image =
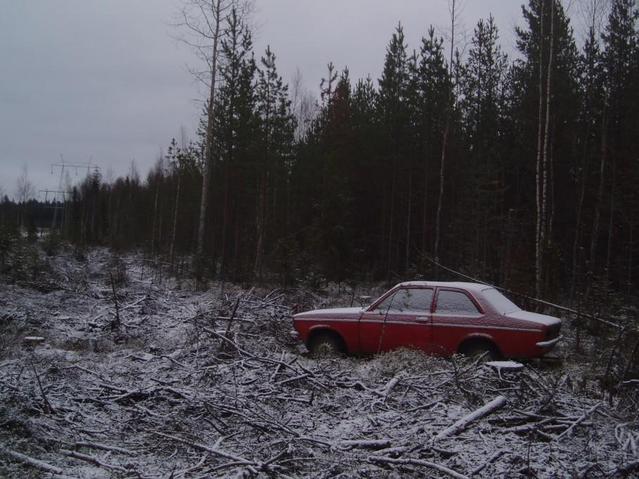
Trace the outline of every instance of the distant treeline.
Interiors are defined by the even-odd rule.
[[[201,275],[239,281],[259,279],[294,281],[313,277],[336,281],[436,277],[431,258],[491,282],[552,297],[563,293],[575,301],[602,287],[629,292],[638,279],[639,193],[639,38],[637,31],[637,8],[633,0],[613,0],[605,16],[592,15],[583,48],[578,48],[567,14],[558,0],[531,0],[523,8],[524,26],[515,32],[519,58],[511,60],[502,51],[493,18],[479,21],[463,54],[429,29],[419,45],[408,46],[400,25],[387,45],[382,78],[352,81],[347,68],[338,72],[331,63],[321,84],[321,98],[313,105],[296,87],[292,93],[276,71],[275,55],[269,49],[258,62],[254,57],[250,31],[234,14],[222,39],[213,117],[204,114],[197,142],[172,141],[165,155],[143,181],[135,172],[107,183],[96,173],[70,192],[64,208],[63,236],[76,244],[106,244],[118,249],[143,248],[170,261],[196,252],[207,126],[212,128],[210,178],[204,250],[196,266]],[[1,221],[8,222],[15,205],[5,202]]]

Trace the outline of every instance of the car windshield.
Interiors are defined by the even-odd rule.
[[[496,289],[491,288],[482,291],[484,297],[496,311],[502,314],[506,314],[518,311],[522,310],[521,309]]]

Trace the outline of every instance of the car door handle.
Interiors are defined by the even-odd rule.
[[[429,317],[421,316],[420,317],[416,317],[416,321],[420,323],[425,323],[429,322],[430,318]]]

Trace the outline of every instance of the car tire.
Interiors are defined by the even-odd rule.
[[[460,352],[464,355],[472,359],[480,359],[484,362],[492,361],[500,359],[500,354],[494,345],[486,341],[471,341],[460,347]]]
[[[311,339],[308,347],[311,357],[319,359],[324,358],[342,356],[344,352],[340,338],[334,334],[326,333],[319,333]]]

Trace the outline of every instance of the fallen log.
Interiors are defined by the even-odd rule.
[[[435,436],[435,440],[440,440],[457,434],[466,428],[469,424],[493,412],[506,404],[506,398],[503,396],[499,396],[480,408],[465,416],[456,422],[451,426],[442,431]]]
[[[22,463],[43,471],[55,474],[61,476],[65,475],[63,469],[49,464],[43,461],[39,460],[18,452],[0,447],[0,454],[10,457]]]

